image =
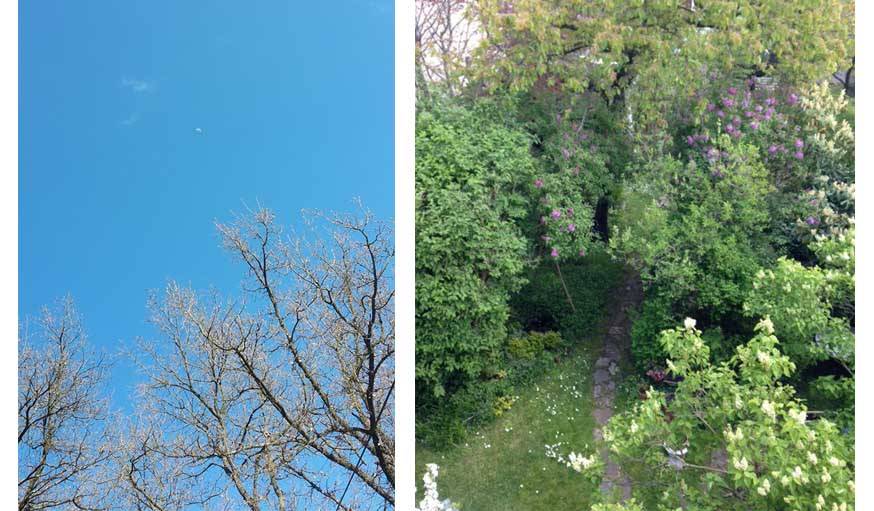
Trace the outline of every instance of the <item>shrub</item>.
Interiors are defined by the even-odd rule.
[[[529,154],[530,140],[523,132],[504,121],[499,112],[485,103],[472,109],[436,105],[418,114],[416,133],[416,318],[417,325],[416,356],[417,393],[422,398],[441,396],[478,377],[485,368],[494,363],[506,338],[506,322],[509,314],[508,299],[522,284],[528,244],[516,223],[528,215],[526,189],[533,186],[534,159]]]
[[[530,332],[523,337],[512,338],[508,343],[507,349],[510,355],[514,358],[532,360],[545,351],[557,348],[562,342],[561,336],[557,333],[553,332],[547,332],[543,333],[537,332]]]

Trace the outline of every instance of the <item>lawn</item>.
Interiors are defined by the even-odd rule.
[[[518,399],[510,410],[489,425],[471,433],[465,443],[436,451],[417,445],[417,481],[421,481],[425,463],[437,463],[440,467],[438,486],[442,497],[450,498],[464,511],[513,510],[576,510],[589,508],[591,494],[598,489],[584,477],[547,456],[545,446],[559,444],[557,452],[566,455],[572,450],[590,452],[593,430],[591,375],[597,344],[594,338],[578,342],[569,356],[564,358],[526,388],[518,390]]]

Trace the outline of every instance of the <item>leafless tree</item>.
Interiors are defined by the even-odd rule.
[[[109,366],[106,358],[87,349],[85,335],[71,300],[63,301],[57,311],[45,310],[38,324],[38,335],[31,337],[27,322],[21,326],[19,337],[18,411],[18,452],[19,456],[18,509],[30,511],[56,509],[101,510],[109,507],[108,499],[113,485],[113,478],[107,469],[111,455],[108,403],[103,388]]]
[[[473,11],[474,3],[467,0],[416,0],[415,29],[416,59],[416,68],[421,86],[427,86],[427,82],[443,82],[449,94],[456,94],[459,86],[465,79],[465,69],[469,63],[471,53],[480,38],[478,27]]]
[[[311,214],[308,225],[311,238],[286,239],[271,212],[262,209],[234,223],[217,225],[225,247],[247,268],[244,299],[223,301],[216,292],[202,295],[173,283],[151,303],[152,319],[163,339],[142,345],[140,362],[148,380],[141,389],[141,409],[145,416],[126,442],[123,472],[130,488],[128,499],[135,508],[157,511],[179,510],[193,504],[220,509],[357,509],[394,503],[393,389],[394,385],[393,244],[391,229],[365,212],[361,216]]]

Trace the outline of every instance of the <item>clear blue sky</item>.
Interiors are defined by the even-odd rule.
[[[245,272],[220,247],[213,223],[258,202],[276,211],[285,225],[299,220],[301,208],[352,209],[351,199],[358,195],[380,218],[393,217],[393,0],[348,0],[339,2],[126,0],[42,0],[20,2],[19,316],[23,319],[68,293],[75,299],[92,343],[110,351],[141,336],[151,336],[145,306],[149,289],[161,289],[171,279],[198,287],[237,291]],[[124,364],[113,373],[116,403],[126,407],[132,376]]]

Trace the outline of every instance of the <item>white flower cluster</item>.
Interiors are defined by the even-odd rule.
[[[439,469],[438,465],[432,463],[426,465],[427,472],[423,476],[425,494],[415,511],[457,511],[449,499],[441,501],[439,497],[436,480],[438,476]]]
[[[761,409],[770,419],[774,420],[776,416],[776,412],[773,404],[768,400],[764,400],[761,405]]]
[[[568,457],[568,461],[566,465],[579,473],[580,473],[589,468],[595,464],[595,455],[593,454],[587,457],[582,456],[582,454],[571,452]]]

